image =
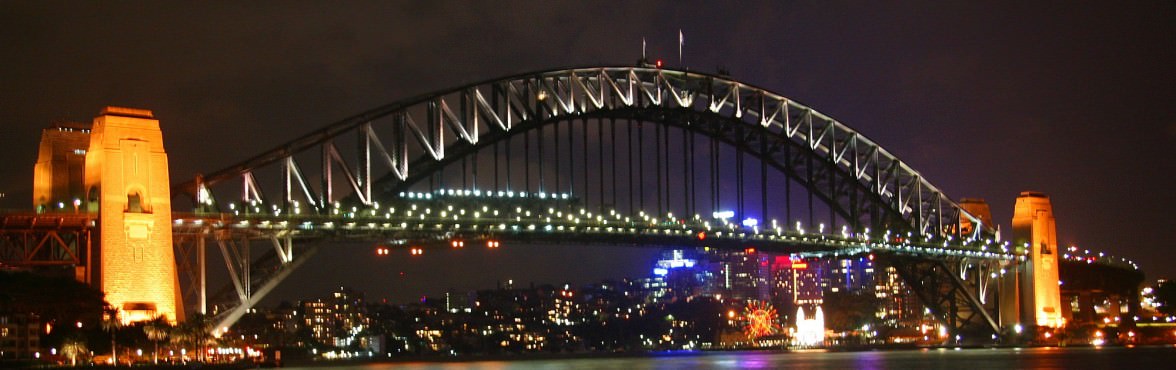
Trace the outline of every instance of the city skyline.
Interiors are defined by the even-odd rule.
[[[587,5],[514,12],[491,9],[471,10],[451,4],[366,10],[301,3],[275,11],[215,4],[189,9],[185,5],[125,4],[64,5],[13,4],[13,11],[2,16],[13,53],[0,76],[11,84],[0,104],[6,118],[0,132],[9,144],[0,152],[10,163],[0,168],[0,208],[31,209],[29,192],[39,130],[55,119],[88,122],[103,105],[122,104],[154,110],[162,125],[174,184],[198,172],[216,170],[341,118],[400,98],[496,76],[572,64],[630,65],[639,57],[641,38],[648,40],[650,54],[677,68],[678,28],[684,34],[683,66],[707,72],[722,64],[737,79],[786,94],[863,132],[913,166],[954,198],[983,197],[992,205],[995,220],[1008,232],[1014,197],[1022,190],[1043,191],[1055,201],[1060,245],[1102,250],[1135,260],[1151,278],[1176,275],[1176,265],[1164,251],[1170,238],[1165,210],[1174,205],[1167,174],[1175,164],[1163,149],[1176,143],[1176,113],[1171,112],[1173,70],[1171,7],[1151,11],[1140,5],[1094,10],[1018,4],[861,8],[811,8],[763,3],[716,11],[716,18],[747,19],[728,31],[698,7],[648,3],[626,10],[614,24],[600,25],[588,21],[607,9]],[[348,270],[315,267],[296,273],[286,289],[298,280],[355,286],[381,267],[363,245],[332,255],[341,266],[370,266]],[[594,267],[607,276],[613,260],[639,259],[658,252],[609,247],[618,257],[600,256]],[[597,253],[561,246],[556,254],[537,248],[534,259],[583,261]],[[429,254],[409,263],[422,271],[444,269],[447,262]],[[436,291],[456,284],[439,275],[421,284],[420,290]],[[539,277],[563,272],[557,263],[528,264]],[[458,29],[438,27],[437,18],[461,19]],[[554,54],[527,45],[556,45],[571,52]],[[489,37],[505,37],[518,41],[490,48]],[[192,11],[218,22],[189,23]],[[503,271],[518,271],[512,260],[502,261]],[[398,23],[383,17],[411,23],[390,28],[378,25]],[[117,21],[97,25],[90,18]],[[651,23],[624,20],[651,18]]]

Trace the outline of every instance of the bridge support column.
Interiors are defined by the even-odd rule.
[[[1058,254],[1055,223],[1049,198],[1044,194],[1036,192],[1022,192],[1016,201],[1013,220],[1013,243],[1026,258],[1020,262],[1018,281],[1020,308],[1020,320],[1027,326],[1059,327],[1065,324],[1061,311],[1061,297],[1058,282]]]
[[[1014,260],[1005,267],[1000,276],[998,299],[999,310],[998,317],[1001,329],[1003,333],[1014,333],[1016,326],[1022,324],[1022,317],[1020,309],[1022,305],[1021,298],[1020,280],[1023,275],[1024,262]]]
[[[167,158],[158,121],[149,110],[107,107],[95,118],[86,157],[85,184],[89,202],[98,204],[100,227],[100,287],[106,294],[106,300],[115,308],[121,311],[124,322],[148,320],[161,315],[172,323],[184,319],[173,248],[169,176]]]

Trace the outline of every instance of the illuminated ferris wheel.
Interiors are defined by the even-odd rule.
[[[778,332],[777,315],[776,309],[768,302],[750,301],[744,309],[744,316],[746,319],[744,331],[748,338],[754,339],[775,334]]]

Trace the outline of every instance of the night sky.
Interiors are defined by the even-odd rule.
[[[1176,197],[1176,2],[923,2],[729,2],[419,2],[61,2],[0,0],[0,191],[0,209],[30,209],[32,171],[41,128],[57,120],[89,122],[106,104],[148,108],[161,120],[174,182],[219,169],[313,130],[368,109],[414,95],[499,76],[566,66],[631,65],[640,55],[643,36],[650,54],[677,68],[678,29],[685,33],[685,67],[707,73],[723,65],[735,79],[780,93],[842,121],[894,153],[955,199],[976,196],[990,201],[995,219],[1008,230],[1015,196],[1022,190],[1037,190],[1052,196],[1060,244],[1105,251],[1136,260],[1151,278],[1176,277],[1176,218],[1171,217]],[[321,294],[340,284],[368,291],[369,297],[402,300],[451,288],[462,290],[493,286],[495,281],[587,283],[604,277],[644,275],[656,250],[631,248],[507,247],[497,251],[438,252],[410,262],[403,258],[373,259],[368,247],[343,245],[321,254],[275,293],[275,299]]]

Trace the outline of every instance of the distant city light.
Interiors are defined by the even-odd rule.
[[[758,225],[758,220],[754,218],[747,218],[742,221],[742,225],[746,227],[754,227]]]

